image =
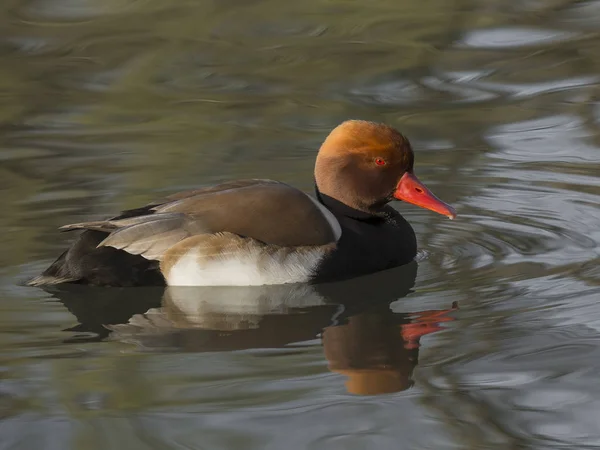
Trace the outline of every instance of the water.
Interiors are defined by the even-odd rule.
[[[428,1],[329,2],[110,0],[4,0],[0,6],[0,202],[0,449],[282,449],[599,448],[600,392],[600,141],[598,1]],[[414,143],[418,176],[460,212],[455,222],[407,205],[398,206],[416,229],[422,253],[418,265],[317,289],[296,287],[180,290],[63,288],[49,292],[19,285],[24,279],[39,272],[68,244],[70,236],[56,232],[59,225],[109,215],[174,191],[235,178],[271,177],[310,191],[315,150],[330,129],[348,117],[384,121],[402,130]]]

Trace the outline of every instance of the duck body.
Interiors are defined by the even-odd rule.
[[[358,211],[320,193],[314,198],[286,184],[270,180],[241,180],[211,187],[179,193],[137,209],[126,211],[113,219],[65,225],[63,231],[84,230],[69,249],[62,254],[41,276],[31,281],[32,285],[68,282],[104,286],[174,285],[179,286],[258,285],[332,281],[378,271],[404,264],[413,259],[416,253],[416,240],[414,232],[406,220],[390,206],[383,214],[374,215]],[[266,216],[273,220],[258,220]]]
[[[348,121],[336,128],[328,137],[318,153],[315,169],[316,198],[284,183],[270,180],[241,180],[179,193],[107,220],[84,222],[60,227],[64,231],[83,230],[70,247],[42,274],[30,281],[30,285],[73,283],[109,286],[170,285],[177,286],[217,286],[266,285],[333,281],[371,273],[406,264],[415,258],[417,250],[415,232],[402,215],[388,204],[393,199],[403,200],[454,218],[454,210],[434,196],[412,173],[413,155],[409,143],[400,133],[384,125],[360,121]]]

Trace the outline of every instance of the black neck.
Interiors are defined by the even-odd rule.
[[[363,221],[380,221],[386,218],[387,214],[384,210],[380,213],[370,213],[353,208],[319,191],[318,187],[315,186],[315,190],[317,199],[333,213],[337,216],[344,216]]]

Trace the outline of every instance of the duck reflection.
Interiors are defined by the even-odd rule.
[[[417,364],[420,337],[439,330],[441,322],[453,320],[446,314],[457,307],[454,303],[450,309],[398,314],[390,310],[390,304],[410,294],[416,278],[417,264],[413,263],[403,267],[343,282],[318,285],[293,285],[246,287],[188,287],[111,289],[64,285],[50,291],[78,318],[79,324],[65,331],[75,332],[65,342],[108,339],[132,343],[145,350],[192,352],[208,352],[266,348],[282,348],[289,344],[321,338],[329,369],[346,377],[346,389],[353,394],[369,395],[402,391],[412,386],[412,373]]]

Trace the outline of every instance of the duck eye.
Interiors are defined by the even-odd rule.
[[[375,163],[380,166],[382,166],[386,165],[386,161],[382,158],[381,157],[377,157],[375,160]]]

